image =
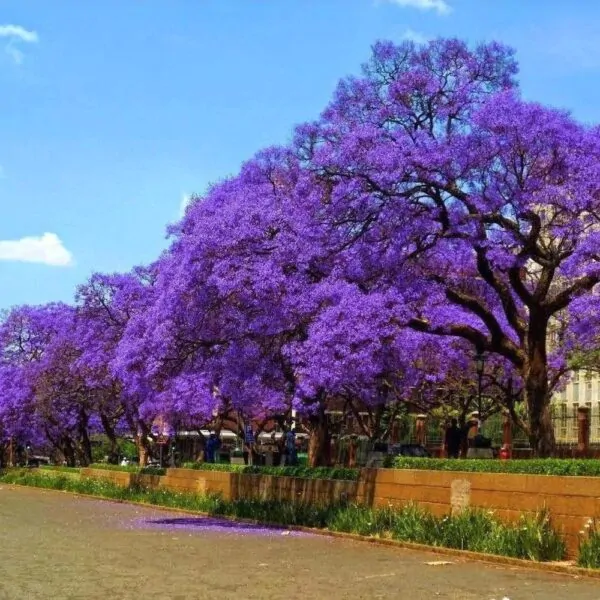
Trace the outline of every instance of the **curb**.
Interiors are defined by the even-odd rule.
[[[431,546],[417,543],[362,535],[293,525],[287,526],[276,523],[240,518],[235,518],[224,515],[213,515],[209,513],[188,509],[157,505],[145,502],[112,498],[96,495],[11,483],[0,483],[7,487],[33,489],[61,494],[67,494],[74,497],[100,500],[106,502],[136,506],[155,509],[159,511],[208,517],[215,517],[238,523],[260,525],[271,527],[277,527],[283,530],[303,532],[321,536],[371,544],[391,548],[412,550],[465,559],[493,565],[518,567],[522,569],[576,577],[587,577],[593,579],[600,579],[600,569],[590,569],[561,563],[545,562],[514,558],[440,546]]]

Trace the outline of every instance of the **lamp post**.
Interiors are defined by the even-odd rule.
[[[483,416],[482,407],[482,380],[484,371],[485,363],[485,357],[483,351],[478,349],[474,357],[475,361],[476,369],[478,377],[478,408],[479,426],[478,435],[482,435],[483,423],[482,414]]]

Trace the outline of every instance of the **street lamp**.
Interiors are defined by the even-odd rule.
[[[482,435],[482,425],[483,421],[482,416],[483,415],[482,408],[482,380],[484,371],[485,363],[485,357],[483,351],[478,349],[476,353],[474,358],[478,377],[478,405],[479,427],[478,435]]]

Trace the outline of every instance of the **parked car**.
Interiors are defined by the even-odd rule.
[[[431,458],[431,455],[427,449],[423,446],[419,444],[398,444],[390,447],[390,454],[393,456],[409,457],[418,458]]]

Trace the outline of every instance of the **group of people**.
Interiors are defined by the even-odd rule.
[[[466,450],[474,438],[470,438],[470,432],[478,430],[478,421],[470,421],[462,428],[458,426],[458,420],[452,417],[450,426],[446,429],[444,443],[445,452],[448,458],[459,458],[464,448],[465,453]]]
[[[219,437],[213,432],[209,436],[209,437],[205,444],[204,457],[205,462],[209,463],[213,463],[218,462],[218,453],[221,447],[221,441]]]
[[[283,443],[281,447],[281,463],[290,466],[296,466],[298,463],[298,458],[296,436],[294,429],[290,429],[285,434],[283,438]],[[204,455],[204,461],[208,463],[213,463],[218,462],[219,456],[219,452],[221,448],[221,441],[215,432],[211,432],[205,444]],[[254,448],[249,447],[248,452],[254,452]]]

